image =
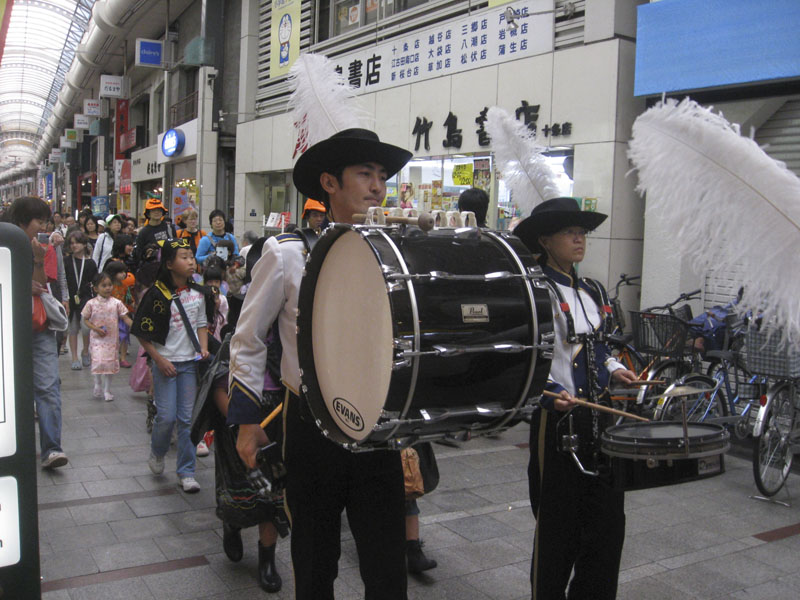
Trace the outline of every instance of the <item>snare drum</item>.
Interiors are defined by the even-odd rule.
[[[327,437],[352,450],[402,446],[419,439],[460,438],[502,430],[520,421],[529,399],[539,395],[546,382],[552,355],[552,311],[548,291],[537,263],[524,245],[510,234],[469,229],[424,232],[414,227],[385,227],[336,224],[325,230],[308,258],[299,295],[297,329],[302,388],[318,426]]]
[[[724,454],[729,448],[729,434],[721,425],[702,423],[688,423],[686,437],[682,422],[651,422],[626,424],[610,427],[601,434],[601,452],[609,457],[614,487],[623,490],[637,490],[692,481],[724,473]]]

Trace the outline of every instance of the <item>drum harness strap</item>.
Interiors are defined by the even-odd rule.
[[[556,282],[546,276],[545,280],[556,297],[567,324],[567,342],[571,344],[583,344],[586,352],[588,391],[589,400],[596,403],[600,400],[602,393],[599,387],[599,379],[598,370],[595,358],[595,343],[604,341],[605,335],[612,331],[613,327],[611,308],[607,295],[603,286],[594,280],[587,278],[579,280],[587,286],[589,294],[601,308],[601,324],[597,329],[591,332],[582,334],[576,334],[574,317],[571,312],[570,308]],[[592,430],[591,451],[595,465],[600,465],[600,428],[598,411],[591,409],[592,419]],[[576,455],[577,447],[573,447],[571,451],[580,469],[584,474],[596,476],[601,474],[597,471],[587,471],[580,463]],[[587,321],[591,324],[579,292],[579,285],[574,286],[577,300]],[[564,416],[570,418],[570,437],[572,437],[572,410]]]

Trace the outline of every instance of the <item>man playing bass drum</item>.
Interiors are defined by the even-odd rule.
[[[570,455],[559,447],[561,436],[570,433],[570,422],[581,443],[577,455],[586,470],[596,470],[599,465],[599,435],[604,425],[603,414],[575,404],[574,396],[600,401],[610,381],[621,384],[631,383],[637,375],[612,358],[597,332],[603,329],[605,292],[598,282],[577,279],[574,264],[583,261],[586,248],[586,234],[607,218],[605,214],[581,211],[574,198],[554,198],[539,205],[513,231],[539,259],[552,291],[555,335],[554,356],[546,389],[561,396],[557,398],[542,397],[542,410],[535,412],[531,425],[530,443],[531,457],[528,469],[531,505],[536,521],[533,557],[531,567],[532,599],[537,600],[564,599],[568,584],[568,599],[615,599],[625,526],[623,491],[614,490],[601,470],[599,477],[582,473]]]
[[[297,306],[305,259],[305,246],[299,234],[283,234],[266,240],[261,257],[253,269],[251,282],[231,346],[231,400],[228,413],[228,424],[240,424],[237,450],[248,467],[254,468],[257,449],[268,442],[265,434],[258,424],[262,418],[258,406],[267,361],[266,329],[277,320],[282,345],[281,378],[288,391],[284,406],[284,459],[287,471],[286,499],[292,527],[291,550],[297,600],[333,600],[333,585],[338,573],[342,511],[347,510],[348,521],[355,540],[366,600],[405,600],[406,592],[404,485],[399,451],[378,450],[356,454],[325,438],[315,423],[306,399],[300,396],[300,375],[296,331]],[[386,195],[386,181],[409,161],[412,153],[380,141],[375,133],[364,129],[346,129],[308,148],[298,160],[292,176],[296,187],[302,193],[325,203],[331,222],[354,223],[353,215],[380,205]]]

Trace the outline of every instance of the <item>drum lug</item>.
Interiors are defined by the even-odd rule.
[[[381,411],[381,418],[384,419],[399,419],[400,415],[400,411],[388,411],[384,409],[384,410]]]
[[[406,358],[394,361],[393,360],[392,367],[393,371],[402,369],[410,367],[412,363],[410,359]]]
[[[404,282],[396,281],[391,281],[386,283],[387,291],[390,293],[397,291],[406,291],[406,286]]]

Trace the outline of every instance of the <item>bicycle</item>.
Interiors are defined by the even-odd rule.
[[[643,413],[655,411],[657,401],[671,383],[684,375],[700,369],[700,359],[692,343],[687,354],[687,340],[689,340],[691,309],[688,304],[672,309],[676,304],[698,298],[702,290],[698,289],[688,293],[683,293],[673,302],[639,311],[630,311],[634,341],[633,345],[640,354],[651,357],[645,378],[649,381],[662,379],[665,383],[642,387],[637,396],[637,405]]]
[[[624,332],[626,323],[619,295],[620,287],[624,285],[634,285],[642,278],[638,276],[628,276],[623,273],[614,288],[614,295],[609,297],[614,324],[614,328],[605,341],[612,355],[619,362],[642,378],[646,375],[648,361],[635,349],[631,343],[633,336]]]
[[[800,402],[797,385],[800,380],[800,351],[782,347],[779,341],[779,333],[776,329],[751,327],[746,336],[747,365],[750,370],[766,377],[774,378],[774,382],[768,389],[758,413],[753,430],[753,473],[757,488],[766,497],[773,497],[783,487],[791,469],[795,452],[800,452]]]

